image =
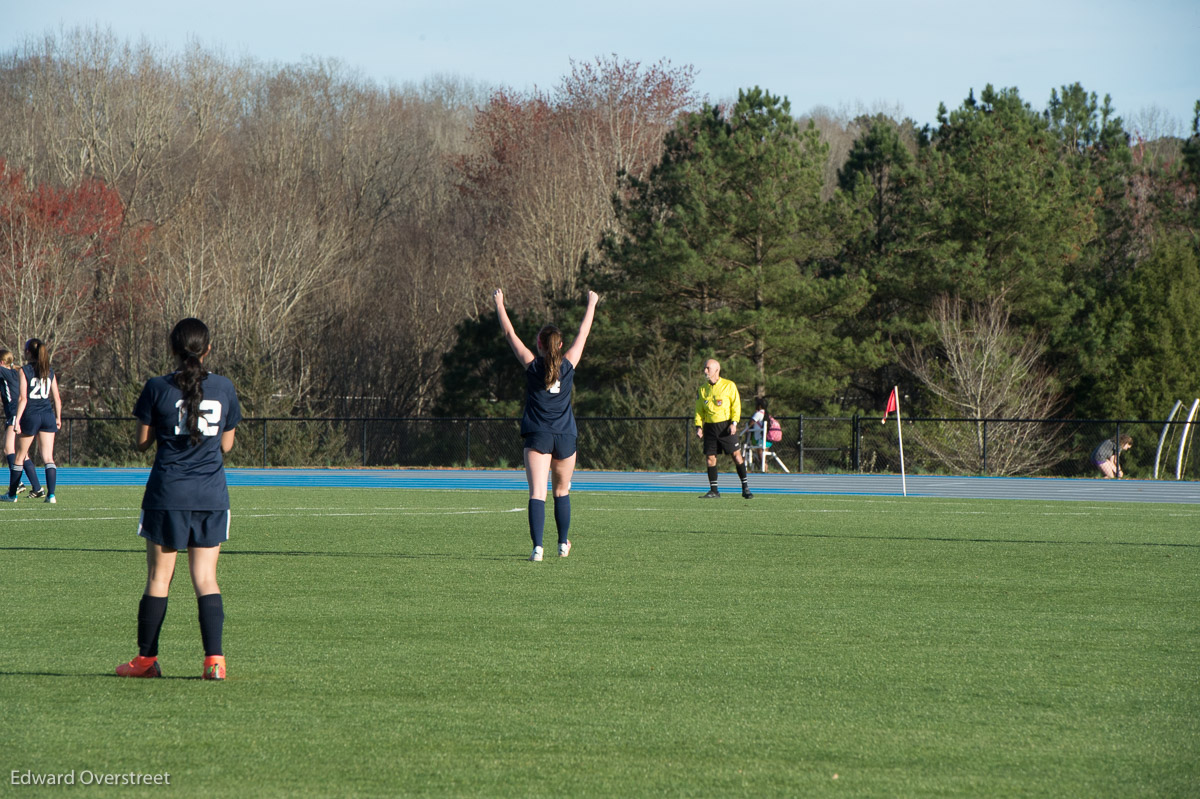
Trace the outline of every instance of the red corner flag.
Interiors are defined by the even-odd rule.
[[[894,411],[898,411],[898,402],[897,387],[894,387],[888,398],[883,419],[882,418],[881,423],[886,423],[889,414]]]
[[[898,400],[898,387],[894,387],[888,398],[883,419],[881,421],[886,424],[888,415],[895,411],[897,424],[897,433],[899,446],[900,464],[902,483],[902,489],[904,496],[907,496],[906,477],[905,472],[902,433]]]

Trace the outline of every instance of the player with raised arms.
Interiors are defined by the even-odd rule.
[[[179,368],[173,373],[148,380],[133,410],[138,423],[135,443],[141,452],[157,443],[155,459],[144,492],[138,535],[146,539],[148,575],[137,618],[138,657],[115,668],[119,677],[159,677],[163,674],[156,657],[178,550],[187,549],[190,574],[197,599],[201,637],[205,655],[201,678],[221,680],[227,676],[222,643],[224,611],[215,572],[221,544],[229,538],[230,504],[222,454],[231,451],[242,411],[233,384],[228,378],[208,372],[202,364],[211,349],[209,330],[201,320],[190,318],[180,321],[170,333],[170,344]]]
[[[502,289],[495,289],[494,298],[502,330],[518,361],[525,370],[526,392],[520,431],[524,441],[523,456],[529,489],[528,520],[533,546],[530,561],[542,561],[547,481],[552,483],[560,557],[568,557],[572,546],[568,536],[571,512],[569,491],[577,456],[577,428],[572,409],[573,379],[592,325],[599,294],[588,291],[586,310],[575,340],[564,353],[562,333],[555,325],[546,325],[539,331],[536,341],[537,356],[519,339],[506,312]]]
[[[16,451],[10,469],[9,491],[0,498],[8,502],[15,502],[23,473],[29,476],[32,488],[31,497],[45,497],[45,502],[52,504],[57,502],[55,495],[57,470],[54,461],[54,438],[61,425],[61,401],[57,378],[51,366],[49,348],[41,339],[31,338],[25,343],[24,352],[27,363],[19,371],[19,399],[13,427],[16,437]],[[45,491],[39,486],[31,459],[27,462],[36,435],[43,460],[46,480]]]

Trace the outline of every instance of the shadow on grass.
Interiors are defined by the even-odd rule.
[[[73,547],[33,546],[5,546],[0,548],[0,551],[50,551],[73,552],[110,553],[121,553],[126,554],[130,553],[141,554],[145,555],[145,549],[119,549],[97,548]]]
[[[476,555],[470,556],[447,553],[407,553],[385,552],[346,552],[324,551],[285,551],[238,550],[223,552],[222,555],[237,556],[329,557],[336,558],[357,558],[362,557],[413,560],[483,560],[504,562],[515,559],[520,560],[528,560],[529,555]]]
[[[343,552],[323,551],[286,551],[242,550],[224,549],[221,553],[222,557],[255,556],[360,558],[382,558],[416,560],[489,560],[493,561],[528,560],[528,555],[490,555],[468,556],[446,553]],[[0,551],[27,551],[134,554],[145,555],[145,549],[117,549],[41,546],[2,546]]]
[[[74,673],[40,672],[30,671],[26,672],[0,671],[0,678],[9,676],[18,677],[47,677],[76,678],[87,677],[120,679],[124,680],[133,679],[149,679],[203,681],[201,676],[170,676],[164,675],[157,678],[134,678],[120,677],[113,672],[95,673]]]

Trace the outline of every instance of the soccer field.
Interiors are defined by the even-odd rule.
[[[182,558],[161,639],[162,680],[118,680],[112,668],[136,654],[136,613],[145,578],[144,546],[134,533],[142,489],[69,487],[54,507],[27,501],[0,509],[3,659],[0,665],[0,796],[27,796],[871,796],[1197,796],[1200,785],[1200,506],[776,495],[701,503],[692,494],[583,492],[573,495],[572,555],[553,557],[554,525],[548,518],[546,562],[530,564],[524,492],[233,488],[234,526],[218,572],[225,603],[228,681],[203,683],[195,602]],[[98,778],[127,779],[130,774],[169,775],[170,786],[83,785]],[[73,787],[24,784],[72,774]]]

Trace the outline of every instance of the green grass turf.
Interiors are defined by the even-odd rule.
[[[134,533],[140,489],[67,487],[55,507],[28,501],[0,508],[0,578],[4,603],[0,671],[0,794],[7,796],[372,796],[1157,796],[1200,794],[1200,506],[776,496],[700,502],[691,494],[578,493],[574,496],[573,555],[559,560],[549,518],[546,562],[530,564],[523,493],[234,488],[234,528],[220,560],[229,680],[203,683],[196,608],[182,559],[162,636],[163,680],[117,680],[111,670],[135,653],[135,615],[144,580],[144,547]],[[35,788],[12,785],[12,775],[71,772],[170,774],[171,787]]]

